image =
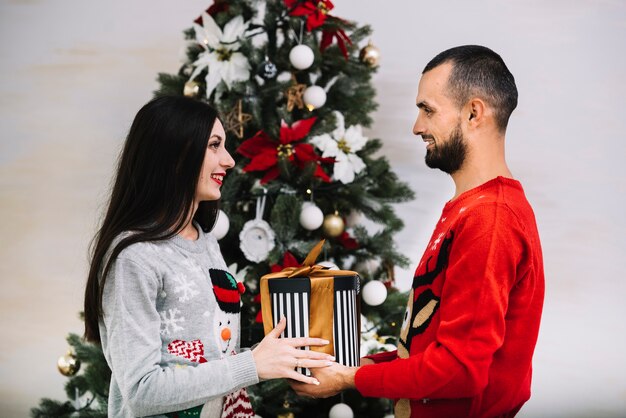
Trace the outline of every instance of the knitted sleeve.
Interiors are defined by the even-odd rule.
[[[106,282],[103,296],[104,326],[107,334],[103,339],[103,350],[126,405],[132,411],[134,416],[147,416],[182,410],[202,404],[213,398],[220,397],[235,390],[258,382],[255,363],[250,351],[222,359],[205,362],[194,367],[162,367],[160,328],[161,321],[156,305],[160,284],[157,273],[124,256],[123,252],[116,260]]]
[[[357,372],[355,379],[357,389],[365,396],[385,397],[394,399],[453,398],[471,397],[482,391],[488,382],[488,372],[494,354],[503,343],[505,332],[505,318],[510,292],[517,279],[517,270],[524,253],[525,234],[517,218],[506,205],[492,203],[479,206],[466,213],[453,228],[454,238],[451,249],[441,296],[439,327],[434,341],[422,352],[388,362],[363,366]]]
[[[394,360],[398,357],[397,353],[397,349],[392,351],[386,352],[382,352],[370,355],[364,356],[364,358],[367,358],[372,360],[376,363],[387,362],[393,360]]]

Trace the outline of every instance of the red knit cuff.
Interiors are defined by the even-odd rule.
[[[386,352],[382,352],[370,355],[364,357],[372,360],[376,363],[386,362],[394,360],[397,358],[397,350],[393,350],[395,351]]]
[[[363,396],[370,397],[380,397],[383,389],[382,380],[383,369],[385,366],[384,362],[383,364],[378,364],[361,366],[356,372],[355,377],[355,387]]]

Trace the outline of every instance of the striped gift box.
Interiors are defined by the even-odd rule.
[[[314,262],[310,253],[301,268],[288,268],[283,271],[262,276],[260,284],[261,294],[261,304],[264,328],[266,334],[274,328],[282,317],[286,316],[287,326],[281,337],[319,337],[330,341],[330,345],[323,347],[305,347],[301,349],[324,352],[335,356],[338,363],[348,366],[358,366],[360,361],[359,351],[360,339],[360,278],[356,272],[345,270],[330,270],[319,265],[306,265]],[[299,367],[298,372],[309,375],[309,370]]]

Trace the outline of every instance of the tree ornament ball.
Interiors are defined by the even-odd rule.
[[[309,68],[313,64],[314,58],[314,54],[310,47],[301,43],[290,50],[289,59],[291,63],[296,69],[303,70]]]
[[[334,238],[340,235],[344,232],[345,226],[343,219],[336,212],[333,214],[329,214],[325,216],[322,227],[324,234],[328,237]]]
[[[318,229],[322,224],[324,220],[324,215],[320,208],[311,202],[305,202],[302,206],[299,221],[302,227],[310,231]]]
[[[194,81],[189,81],[185,83],[183,91],[184,96],[191,97],[197,97],[199,93],[200,89],[200,84]]]
[[[370,42],[365,47],[361,49],[359,57],[362,62],[366,63],[369,67],[374,67],[378,66],[380,58],[380,53],[379,49]]]
[[[369,274],[373,274],[380,267],[381,263],[380,259],[373,257],[368,259],[357,264],[355,267],[358,272],[368,273]]]
[[[277,66],[272,62],[267,59],[260,64],[257,70],[257,74],[263,78],[267,80],[273,79],[277,76],[278,72]]]
[[[309,87],[304,91],[303,98],[305,104],[310,111],[321,107],[325,104],[327,96],[325,91],[322,87],[313,85]]]
[[[333,406],[329,411],[328,418],[353,418],[354,416],[353,410],[347,404],[343,403],[338,403]]]
[[[80,362],[75,356],[72,352],[69,352],[65,355],[58,358],[57,365],[58,369],[61,374],[65,376],[73,376],[79,371],[80,367]]]
[[[217,219],[214,227],[211,233],[215,236],[217,240],[220,240],[226,236],[229,230],[229,219],[225,212],[221,210],[219,210]]]
[[[376,280],[372,280],[365,284],[362,290],[362,297],[364,302],[371,306],[378,306],[382,304],[385,300],[387,296],[387,289],[385,285],[380,281]]]

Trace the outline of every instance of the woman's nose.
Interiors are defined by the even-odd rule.
[[[227,169],[230,169],[234,167],[235,166],[235,162],[234,160],[228,151],[225,151],[225,154],[221,162],[221,165]]]

